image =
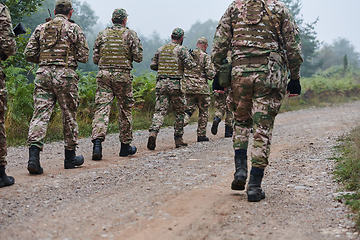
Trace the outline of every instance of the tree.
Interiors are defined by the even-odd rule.
[[[302,46],[302,54],[304,61],[301,67],[301,76],[305,77],[309,77],[314,74],[321,64],[321,62],[317,60],[316,55],[317,57],[317,50],[319,49],[320,43],[317,39],[317,34],[314,29],[317,23],[318,19],[311,23],[304,23],[302,16],[300,14],[302,6],[301,5],[301,0],[282,0],[287,5],[295,19],[300,31],[301,40]]]

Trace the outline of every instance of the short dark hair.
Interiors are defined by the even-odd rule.
[[[184,36],[179,37],[171,35],[171,38],[174,40],[179,40]]]
[[[61,9],[55,9],[55,15],[59,14],[68,15],[69,13],[72,9],[67,9],[61,10],[63,9],[59,10]]]
[[[121,19],[112,19],[112,22],[115,24],[122,24],[125,20],[126,19],[119,20]]]

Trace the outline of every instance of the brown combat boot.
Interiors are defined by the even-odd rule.
[[[147,147],[150,150],[154,150],[156,146],[156,144],[157,132],[155,131],[150,131],[148,140]]]
[[[178,148],[182,146],[188,146],[188,144],[183,141],[182,137],[174,137],[175,141],[176,148]]]

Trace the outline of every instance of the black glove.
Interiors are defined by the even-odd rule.
[[[195,55],[192,49],[189,49],[188,51],[192,57],[193,56]]]
[[[301,91],[301,87],[299,79],[292,79],[288,82],[287,91],[291,94],[296,94],[300,95]]]

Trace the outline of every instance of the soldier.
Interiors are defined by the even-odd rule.
[[[252,166],[247,191],[248,202],[257,202],[265,198],[265,194],[261,187],[265,167],[268,165],[272,132],[275,118],[281,106],[281,101],[288,90],[291,96],[299,95],[301,90],[300,81],[300,67],[302,63],[300,37],[298,28],[288,8],[282,2],[275,0],[235,0],[228,8],[220,20],[216,31],[211,56],[217,70],[227,55],[228,50],[231,50],[232,56],[231,89],[227,100],[230,110],[234,112],[234,129],[233,144],[235,152],[235,166],[236,170],[231,188],[235,190],[244,190],[247,177],[247,153],[249,134],[253,126],[253,145],[251,151],[251,158]],[[290,70],[290,80],[287,84],[287,70]]]
[[[214,67],[211,61],[211,57],[205,52],[208,46],[208,40],[204,37],[200,37],[197,42],[197,47],[192,53],[193,58],[197,64],[195,68],[185,71],[186,87],[186,96],[187,108],[185,113],[184,127],[188,124],[192,115],[195,111],[197,106],[199,109],[199,113],[197,133],[197,141],[200,142],[205,141],[209,141],[209,139],[206,135],[206,130],[208,119],[209,114],[208,110],[210,103],[210,90],[209,86],[208,81],[213,79],[215,75]]]
[[[95,160],[102,160],[102,148],[101,144],[105,139],[106,132],[109,120],[111,105],[116,96],[119,112],[119,124],[121,148],[119,155],[122,157],[135,154],[138,149],[134,146],[130,146],[133,139],[132,134],[132,108],[134,104],[132,85],[133,78],[130,72],[133,66],[132,61],[140,63],[143,58],[143,50],[139,39],[136,32],[126,27],[127,19],[127,14],[125,9],[115,9],[112,15],[113,26],[107,28],[103,31],[99,33],[95,41],[93,49],[94,49],[93,62],[98,65],[100,70],[97,75],[96,110],[93,121],[92,141],[94,145],[92,159]]]
[[[7,107],[7,93],[5,85],[5,76],[0,64],[0,187],[9,186],[14,184],[15,180],[13,177],[9,176],[5,173],[5,167],[7,164],[6,158],[7,152],[7,148],[5,128],[5,114]],[[12,24],[9,10],[4,4],[0,3],[0,58],[1,56],[0,62],[6,60],[10,56],[15,54],[17,50],[14,32],[13,32],[12,28]]]
[[[187,146],[187,143],[184,142],[182,138],[184,131],[183,129],[186,103],[185,99],[184,68],[190,69],[196,66],[196,65],[187,48],[182,46],[184,35],[184,31],[180,27],[173,30],[171,37],[173,41],[159,48],[152,59],[150,66],[151,69],[158,72],[156,88],[156,99],[155,114],[154,112],[152,123],[149,130],[149,136],[147,145],[147,149],[154,150],[156,145],[156,137],[163,123],[166,114],[169,108],[170,102],[175,113],[174,133],[175,145],[176,147]]]
[[[226,103],[226,100],[229,93],[229,88],[225,88],[221,87],[218,81],[216,76],[214,79],[212,86],[215,103],[215,115],[211,129],[212,135],[216,135],[218,131],[218,126],[224,115],[225,117],[225,138],[227,138],[232,137],[233,129],[232,124],[233,126],[233,114],[229,109]]]
[[[83,164],[84,160],[82,156],[76,156],[75,151],[78,141],[78,127],[76,119],[76,113],[79,101],[78,90],[78,82],[79,78],[75,70],[78,66],[77,62],[87,63],[89,51],[85,36],[81,27],[76,24],[70,19],[73,12],[71,0],[57,0],[54,9],[55,18],[46,23],[38,25],[32,35],[28,42],[24,53],[27,61],[35,63],[39,65],[34,82],[35,86],[34,95],[34,112],[29,127],[28,142],[30,146],[29,151],[28,171],[32,174],[42,174],[43,170],[40,164],[40,159],[39,155],[43,148],[46,132],[51,114],[57,101],[61,109],[63,120],[63,130],[65,146],[65,156],[64,165],[65,169],[71,169]]]

